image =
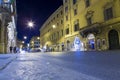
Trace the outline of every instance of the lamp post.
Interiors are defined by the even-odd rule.
[[[41,37],[37,37],[38,41],[40,38]]]
[[[56,26],[54,25],[51,26],[54,28],[56,28]]]
[[[27,24],[29,28],[33,28],[34,26],[34,22],[33,21],[29,21]]]
[[[24,39],[27,39],[26,35],[25,37],[24,35]]]

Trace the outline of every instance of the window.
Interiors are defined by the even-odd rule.
[[[53,36],[53,40],[57,39],[56,38],[56,34],[54,32]]]
[[[91,6],[90,5],[90,0],[85,0],[86,6],[87,7]]]
[[[59,14],[57,14],[57,19],[59,16]]]
[[[77,15],[77,9],[74,9],[74,15]]]
[[[52,36],[52,40],[54,40],[54,33]]]
[[[78,23],[74,25],[74,31],[78,31],[79,29],[79,23]]]
[[[63,11],[61,11],[61,16],[63,13]]]
[[[55,20],[55,17],[52,19]]]
[[[77,0],[73,0],[73,4],[76,4]]]
[[[87,18],[87,24],[90,25],[92,24],[92,17],[88,17],[90,18]]]
[[[79,19],[77,19],[74,23],[74,31],[78,31],[79,29]]]
[[[66,34],[69,34],[69,28],[66,29]]]
[[[62,34],[63,37],[63,30],[61,30]]]
[[[67,3],[67,0],[65,0],[65,3]]]
[[[59,38],[59,32],[57,32],[57,38]]]
[[[63,20],[61,20],[61,24],[63,24]]]
[[[65,7],[65,12],[68,12],[68,6]]]
[[[57,23],[57,26],[59,26],[59,23]]]
[[[112,7],[105,9],[104,14],[104,18],[105,20],[109,20],[109,19],[113,18],[113,12]]]
[[[66,16],[66,21],[68,21],[68,16]]]

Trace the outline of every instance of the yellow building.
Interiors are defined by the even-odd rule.
[[[65,40],[66,46],[67,48],[71,48],[71,46],[73,43],[75,37],[78,36],[79,36],[85,50],[100,50],[115,49],[119,49],[120,47],[120,27],[119,29],[120,23],[120,13],[119,15],[120,9],[120,1],[118,0],[83,0],[64,0],[64,30],[68,32],[65,32],[69,34],[65,35]],[[78,28],[80,29],[78,33]]]
[[[74,47],[74,41],[76,37],[80,37],[79,30],[80,26],[79,22],[80,24],[80,20],[78,19],[80,19],[79,15],[80,17],[79,12],[79,6],[78,1],[80,0],[76,1],[78,0],[63,0],[64,12],[64,24],[65,38],[64,36],[65,42],[65,49],[68,50],[72,50]]]
[[[76,37],[79,37],[80,41],[80,51],[82,47],[82,50],[107,50],[120,49],[120,13],[119,15],[120,9],[120,0],[63,0],[63,6],[62,6],[51,15],[50,17],[44,24],[40,30],[41,32],[41,36],[40,34],[42,44],[50,46],[51,45],[55,45],[62,43],[64,46],[65,50],[70,50],[74,48],[75,48],[75,41]],[[56,16],[61,7],[63,7],[63,15],[62,13],[63,18],[63,22],[62,27],[60,25],[60,29],[56,26],[57,22],[57,18],[55,21],[54,18]],[[57,32],[61,31],[62,28],[64,33],[62,40],[61,40],[56,37],[57,33]],[[52,28],[52,27],[54,24],[57,28]],[[62,18],[58,18],[58,20],[61,20]]]
[[[63,22],[64,24],[63,20],[64,22],[63,15],[63,6],[60,6],[46,21],[42,26],[40,30],[40,34],[41,32],[40,37],[41,47],[48,49],[51,49],[57,51],[62,51],[64,48],[64,44],[63,46],[64,42],[64,27]]]
[[[78,7],[78,11],[80,23],[80,34],[82,37],[82,39],[85,45],[84,45],[87,50],[100,50],[115,49],[119,49],[120,47],[120,27],[119,29],[120,23],[119,24],[120,20],[120,13],[119,15],[120,9],[119,10],[120,6],[120,1],[118,0],[100,0],[102,1],[96,0],[80,0],[82,1],[78,1],[79,6]]]

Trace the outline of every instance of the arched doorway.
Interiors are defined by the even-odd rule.
[[[109,39],[109,49],[111,50],[120,48],[119,47],[119,39],[118,32],[116,30],[112,30],[108,32],[110,33],[108,35]]]

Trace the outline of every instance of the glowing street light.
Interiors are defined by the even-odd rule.
[[[56,28],[56,26],[54,25],[51,27]]]
[[[29,26],[27,27],[33,28],[34,26],[34,22],[33,21],[29,21],[27,25]]]
[[[40,38],[41,37],[37,37],[38,41]]]
[[[24,35],[24,39],[27,39],[26,35],[25,37]]]
[[[21,42],[24,44],[24,41]]]

